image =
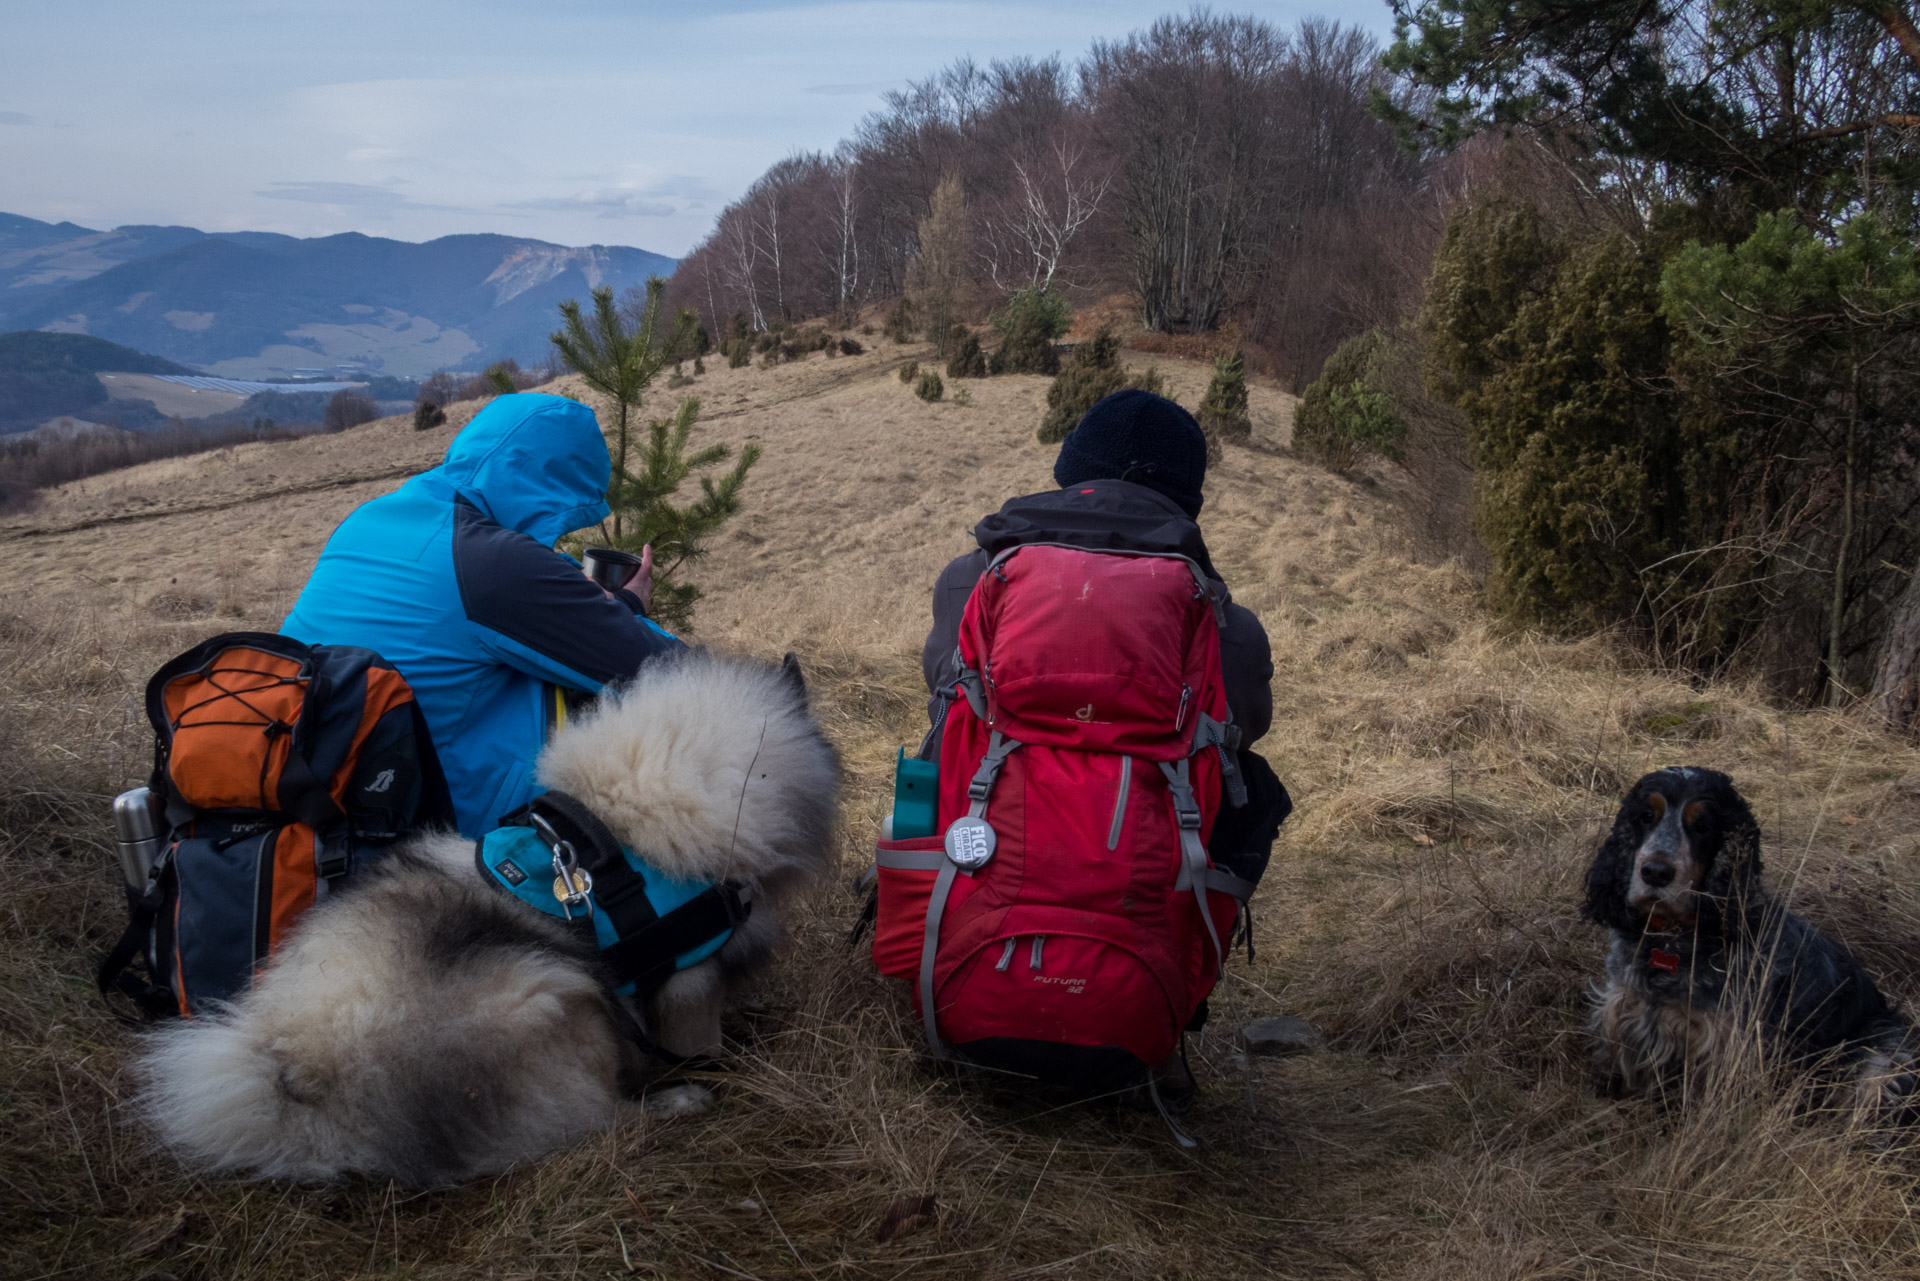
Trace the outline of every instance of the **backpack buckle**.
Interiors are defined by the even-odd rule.
[[[352,853],[350,844],[344,841],[336,848],[316,834],[316,844],[319,848],[315,862],[317,873],[323,881],[332,882],[348,873],[352,866]]]

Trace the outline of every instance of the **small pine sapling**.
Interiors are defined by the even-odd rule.
[[[899,368],[898,373],[899,380],[904,384],[913,385],[920,373],[919,362],[910,360],[906,362]]]
[[[592,291],[593,313],[589,320],[575,299],[561,305],[563,328],[551,337],[560,358],[594,389],[613,402],[612,469],[606,498],[611,512],[599,529],[603,543],[633,553],[650,544],[654,551],[654,589],[649,614],[668,628],[685,629],[701,589],[677,576],[704,555],[706,541],[740,509],[740,493],[747,475],[762,454],[758,445],[745,445],[731,470],[720,476],[700,475],[701,497],[681,508],[670,501],[686,479],[726,462],[733,456],[730,447],[720,443],[689,454],[686,447],[700,406],[697,397],[683,400],[673,418],[650,421],[645,443],[634,440],[635,417],[647,389],[662,369],[677,363],[694,346],[695,318],[683,308],[669,325],[663,317],[666,281],[651,278],[636,322],[630,325],[615,305],[610,287]]]
[[[609,542],[619,547],[628,533],[628,517],[615,497],[628,474],[629,459],[635,447],[634,428],[644,394],[661,369],[674,362],[692,336],[692,316],[683,309],[669,328],[663,317],[666,281],[658,276],[649,280],[637,324],[630,326],[615,304],[611,286],[592,290],[593,316],[585,316],[577,299],[559,304],[564,327],[550,338],[562,362],[580,374],[588,386],[614,403],[610,447],[613,465],[607,497],[611,508]]]
[[[931,402],[939,401],[944,393],[944,384],[939,373],[928,369],[920,374],[914,385],[914,394],[924,401]]]
[[[745,444],[731,469],[722,474],[698,476],[702,496],[682,508],[669,501],[688,478],[726,462],[733,454],[728,444],[715,444],[690,454],[686,451],[701,402],[695,396],[683,399],[673,419],[651,421],[647,441],[634,458],[639,467],[615,478],[608,498],[616,516],[625,518],[625,534],[612,545],[635,552],[650,544],[654,557],[654,587],[648,615],[672,631],[686,630],[702,591],[678,575],[706,555],[708,540],[739,510],[744,479],[763,453],[757,444]]]
[[[1238,349],[1220,353],[1215,357],[1210,382],[1197,414],[1198,421],[1207,438],[1209,462],[1218,461],[1223,443],[1246,444],[1252,437],[1244,354]]]

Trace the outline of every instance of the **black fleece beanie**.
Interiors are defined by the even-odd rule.
[[[1168,497],[1196,520],[1203,503],[1202,489],[1206,466],[1206,439],[1194,417],[1174,402],[1138,389],[1125,389],[1099,400],[1064,441],[1052,472],[1061,488],[1096,479],[1117,479],[1145,485]]]

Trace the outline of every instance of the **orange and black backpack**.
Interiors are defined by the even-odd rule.
[[[159,843],[143,886],[128,885],[131,923],[97,974],[100,991],[126,995],[149,1016],[187,1015],[242,991],[303,913],[408,834],[427,826],[453,822],[449,796],[420,707],[400,672],[372,651],[346,646],[311,646],[275,633],[230,633],[210,639],[163,665],[148,684],[145,705],[157,739],[150,788]]]

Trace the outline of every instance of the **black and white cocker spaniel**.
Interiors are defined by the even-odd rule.
[[[1879,1121],[1911,1122],[1920,1103],[1920,1045],[1850,951],[1789,911],[1763,888],[1759,831],[1751,811],[1726,775],[1702,768],[1668,768],[1643,777],[1628,794],[1588,873],[1584,916],[1614,932],[1592,1023],[1595,1061],[1602,1091],[1618,1096],[1676,1084],[1685,1073],[1711,1069],[1745,1033],[1755,1032],[1793,1063],[1836,1065],[1848,1075],[1862,1114]]]

